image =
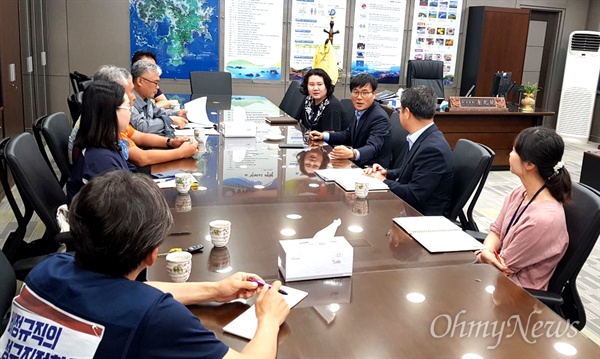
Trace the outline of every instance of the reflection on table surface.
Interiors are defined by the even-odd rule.
[[[344,357],[409,358],[460,358],[469,353],[477,354],[483,358],[565,358],[555,348],[575,348],[578,358],[598,358],[599,347],[573,328],[569,328],[565,321],[489,265],[456,266],[356,273],[351,278],[343,279],[310,281],[311,288],[301,287],[308,281],[289,284],[309,291],[309,296],[291,311],[279,334],[278,358]],[[239,302],[215,306],[196,306],[189,309],[202,320],[203,324],[228,345],[240,351],[248,342],[223,332],[221,328],[249,307]]]

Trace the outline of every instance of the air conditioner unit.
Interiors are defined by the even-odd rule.
[[[589,137],[600,70],[600,32],[590,31],[575,31],[570,34],[562,88],[559,106],[556,132],[564,136],[576,138],[587,141]]]

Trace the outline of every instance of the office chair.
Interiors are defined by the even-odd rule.
[[[65,185],[70,175],[71,167],[68,158],[68,144],[69,138],[72,128],[65,113],[59,112],[48,116],[41,124],[41,133],[54,160],[61,174],[59,181],[61,187]]]
[[[16,234],[8,238],[2,250],[10,262],[14,264],[19,259],[36,257],[31,261],[38,262],[46,255],[58,251],[60,243],[72,242],[69,233],[60,233],[60,228],[56,219],[56,213],[59,206],[68,203],[67,198],[61,187],[39,151],[32,135],[28,133],[22,133],[16,137],[0,142],[0,159],[2,171],[2,184],[6,195],[18,223]],[[47,228],[42,238],[26,244],[23,239],[28,224],[34,211]],[[24,205],[24,212],[22,213],[15,200],[7,179],[9,169],[13,178]],[[13,266],[18,278],[24,278],[29,269],[34,266],[25,264],[21,267]],[[37,256],[42,256],[40,260]]]
[[[549,282],[547,291],[534,290],[526,288],[529,293],[548,306],[558,314],[571,322],[573,326],[579,330],[583,329],[586,323],[586,314],[577,289],[576,282],[577,277],[583,265],[586,261],[600,235],[600,192],[586,185],[579,183],[573,183],[572,192],[572,202],[564,205],[569,242],[566,253],[558,264]]]
[[[32,127],[33,133],[37,144],[41,154],[48,166],[52,169],[52,165],[50,160],[45,149],[45,144],[42,138],[42,124],[48,116],[44,115],[35,120]]]
[[[421,60],[409,60],[407,68],[407,77],[406,84],[407,88],[419,86],[425,86],[433,89],[438,98],[444,98],[443,71],[443,61]]]
[[[344,130],[351,124],[355,116],[355,109],[351,99],[341,99],[340,101],[344,110],[344,117],[341,128]]]
[[[191,71],[190,74],[191,94],[210,95],[232,95],[232,80],[231,73],[227,72],[196,71],[195,71]]]
[[[301,84],[297,81],[291,81],[289,86],[279,106],[280,109],[290,116],[296,119],[300,119],[302,113],[304,101],[304,96],[299,90]]]
[[[87,81],[91,82],[92,78],[82,73],[75,71],[73,73],[69,73],[69,77],[74,94],[75,93],[81,92],[85,89],[82,83]]]
[[[67,101],[72,122],[72,126],[76,123],[79,118],[81,114],[82,108],[82,98],[83,92],[78,92],[80,93],[75,93],[68,96]]]
[[[468,221],[463,209],[468,201],[472,197],[469,208],[471,219],[472,217],[472,211],[476,203],[487,178],[493,159],[493,152],[476,143],[466,139],[459,139],[452,152],[454,165],[452,193],[450,207],[446,216],[450,221],[455,221],[458,217],[460,221],[462,229],[472,229]]]
[[[399,168],[402,163],[402,161],[408,151],[408,143],[406,137],[409,133],[404,129],[400,123],[399,117],[399,113],[397,111],[393,111],[390,115],[389,118],[391,129],[392,156],[389,168],[394,169]]]
[[[8,323],[8,318],[4,318],[10,308],[14,297],[16,293],[16,277],[12,266],[4,254],[0,251],[0,333],[3,333]]]

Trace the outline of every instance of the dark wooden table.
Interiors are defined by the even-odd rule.
[[[566,358],[554,348],[559,343],[570,345],[577,350],[576,358],[599,358],[600,347],[568,325],[565,321],[489,265],[466,265],[371,272],[355,273],[349,282],[312,281],[313,287],[307,298],[292,310],[280,331],[278,358],[460,358],[469,352],[485,358]],[[247,305],[238,302],[214,306],[196,306],[190,308],[206,327],[215,332],[220,339],[236,350],[242,350],[247,341],[222,332],[222,327],[246,309]],[[414,303],[407,300],[408,293],[421,293],[425,299],[423,303]]]

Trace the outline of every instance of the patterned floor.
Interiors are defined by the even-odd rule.
[[[600,345],[600,240],[596,245],[578,277],[578,289],[585,307],[587,316],[587,323],[583,333]],[[513,175],[508,171],[495,171],[490,173],[488,179],[475,208],[474,217],[481,231],[487,231],[491,222],[497,217],[505,196],[516,186],[520,183],[517,177]],[[586,144],[566,139],[566,150],[563,160],[572,177],[573,181],[579,181],[583,151],[598,149],[598,144],[590,143]],[[8,235],[16,226],[16,222],[5,197],[0,203],[0,247]],[[44,227],[34,214],[33,221],[29,224],[26,236],[27,239],[38,238],[44,234]],[[15,197],[19,195],[13,191]]]

